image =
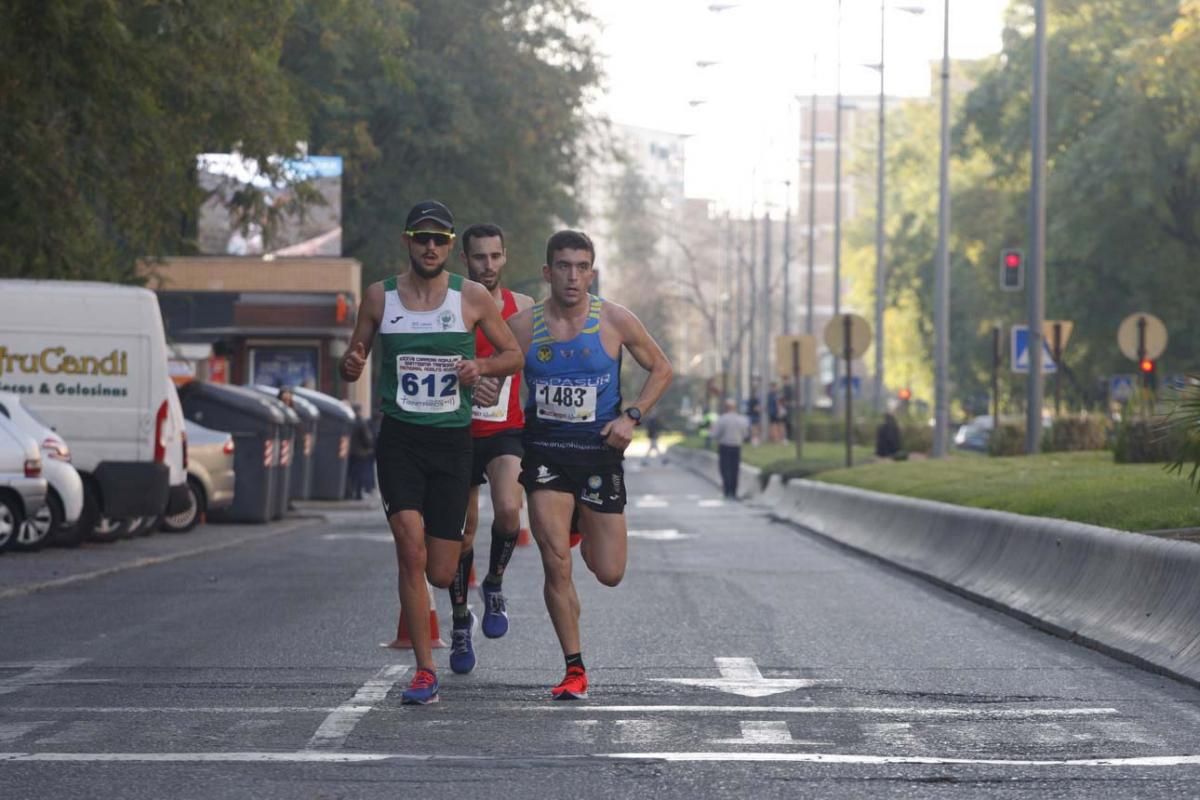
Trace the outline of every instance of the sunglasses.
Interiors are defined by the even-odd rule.
[[[450,244],[456,236],[452,233],[438,231],[416,230],[408,230],[404,232],[410,239],[421,245],[427,245],[431,243],[438,246],[442,246]]]

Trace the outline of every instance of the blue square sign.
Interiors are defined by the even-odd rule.
[[[1029,373],[1029,329],[1027,325],[1012,325],[1011,330],[1011,344],[1010,351],[1012,359],[1012,371],[1016,373]],[[1042,341],[1043,349],[1042,373],[1051,373],[1056,372],[1057,366],[1054,361],[1053,355],[1044,337]]]

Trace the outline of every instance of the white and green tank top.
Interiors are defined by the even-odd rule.
[[[455,367],[460,360],[475,358],[475,334],[465,326],[462,310],[462,276],[451,273],[445,299],[438,308],[427,311],[413,311],[403,306],[397,287],[396,276],[384,280],[385,302],[379,334],[382,348],[382,360],[379,388],[383,413],[407,423],[436,427],[457,428],[471,425],[472,391],[460,385]]]

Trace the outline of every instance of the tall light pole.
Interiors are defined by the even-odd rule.
[[[810,143],[810,153],[808,203],[807,260],[805,333],[813,336],[815,328],[814,311],[815,235],[815,216],[816,202],[818,97],[816,85],[818,58],[814,53],[813,62],[813,85],[811,98],[809,131]],[[806,415],[811,414],[814,402],[812,376],[806,375],[804,379],[804,400]]]
[[[949,158],[949,91],[950,71],[949,48],[949,0],[944,1],[943,54],[941,76],[941,115],[939,183],[939,234],[935,270],[934,303],[935,339],[935,425],[932,452],[933,457],[944,457],[947,451],[949,422],[948,403],[949,288],[950,281],[948,243],[950,228]]]
[[[1043,393],[1042,369],[1045,267],[1045,232],[1046,200],[1045,175],[1047,123],[1046,20],[1046,0],[1035,0],[1035,54],[1033,80],[1032,135],[1032,163],[1030,217],[1030,257],[1028,265],[1027,279],[1029,371],[1027,387],[1027,407],[1025,453],[1030,454],[1039,452],[1040,446]]]
[[[835,184],[834,219],[833,311],[835,319],[840,314],[841,274],[841,249],[842,175],[841,163],[842,157],[842,92],[841,81],[842,59],[842,0],[838,0],[836,34],[836,70],[835,133],[835,155],[834,180]],[[840,408],[838,386],[840,371],[840,361],[835,355],[833,362],[833,386],[832,397],[834,410]],[[847,430],[847,438],[852,434]]]
[[[885,85],[887,0],[880,0],[880,54],[878,66],[879,83],[877,178],[875,301],[874,326],[875,339],[874,346],[874,407],[877,414],[884,412],[884,393],[885,389],[884,370],[884,316],[887,270],[885,261],[886,153],[886,96]],[[916,15],[923,14],[925,9],[919,6],[897,6],[896,10]]]

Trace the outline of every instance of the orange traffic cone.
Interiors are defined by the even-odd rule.
[[[476,575],[474,564],[472,564],[469,572],[468,581],[468,588],[477,588],[478,585]]]
[[[522,526],[519,530],[516,545],[519,547],[526,547],[532,545],[533,541],[528,520],[528,515],[525,509],[524,499],[522,499],[522,505],[520,514],[520,518]]]
[[[432,588],[427,582],[427,589],[429,594],[430,638],[431,647],[435,649],[447,647],[440,635],[436,606]],[[396,638],[383,646],[393,649],[412,649],[411,637],[406,624],[402,607],[399,616]]]

